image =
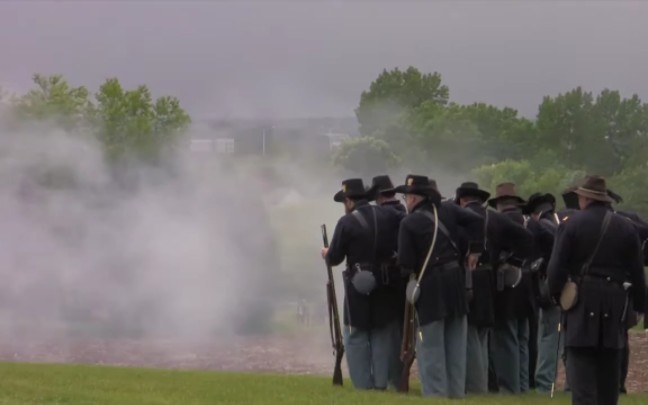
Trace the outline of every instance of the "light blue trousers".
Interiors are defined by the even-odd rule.
[[[560,321],[561,312],[559,307],[557,306],[547,309],[541,309],[540,314],[538,336],[538,356],[535,373],[536,390],[541,393],[547,393],[551,391],[551,387],[555,378],[556,362],[559,360],[557,354],[562,352],[562,348],[564,340],[564,335],[560,342],[561,348],[558,348],[558,324]]]
[[[489,329],[468,325],[467,334],[467,355],[466,378],[466,392],[472,394],[484,394],[488,393],[488,365],[489,367],[488,339]]]
[[[431,396],[457,398],[465,398],[466,369],[467,320],[465,316],[458,318],[438,321],[419,327],[416,348],[416,357],[421,383],[423,396]]]
[[[529,351],[528,347],[529,339],[529,328],[528,319],[514,319],[516,320],[497,321],[494,329],[493,338],[493,356],[500,392],[507,392],[515,394],[523,393],[529,391]]]
[[[397,326],[396,322],[382,328],[367,330],[361,330],[348,326],[344,326],[345,352],[350,376],[353,386],[358,389],[386,389],[390,376],[390,368],[393,373],[394,361],[399,361],[399,355],[400,343],[394,344],[395,335],[394,330]]]

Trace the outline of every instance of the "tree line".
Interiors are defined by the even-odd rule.
[[[623,196],[627,207],[648,215],[648,160],[644,158],[648,150],[648,106],[636,94],[626,99],[618,91],[606,89],[597,94],[578,88],[542,99],[535,119],[527,119],[510,107],[501,108],[484,103],[462,104],[450,101],[450,91],[438,72],[424,73],[414,67],[384,70],[361,95],[355,113],[362,137],[347,140],[334,156],[334,165],[366,177],[398,168],[426,171],[431,164],[479,181],[485,188],[493,189],[497,183],[508,180],[515,181],[524,197],[539,190],[556,194],[587,173],[607,176],[611,188]],[[84,86],[74,87],[62,76],[34,74],[33,88],[23,95],[9,97],[0,90],[0,97],[8,108],[10,126],[21,127],[40,122],[97,140],[108,161],[119,164],[131,161],[155,163],[163,161],[166,154],[184,143],[191,119],[175,96],[154,97],[146,85],[125,89],[117,78],[109,78],[93,93]]]
[[[450,101],[450,93],[439,72],[423,73],[413,66],[405,70],[395,69],[383,71],[360,96],[359,104],[355,111],[362,137],[346,141],[335,155],[334,164],[364,176],[370,176],[376,172],[403,167],[413,170],[429,167],[429,162],[476,180],[485,188],[493,190],[496,184],[510,180],[516,182],[523,197],[538,191],[551,192],[558,196],[562,190],[587,173],[606,176],[612,189],[623,196],[627,207],[648,215],[648,161],[645,157],[648,150],[648,106],[636,94],[624,99],[618,91],[607,89],[595,94],[579,87],[554,96],[544,96],[534,121],[523,117],[513,108],[501,108],[483,103],[464,105]]]
[[[41,122],[53,129],[62,129],[70,133],[89,137],[99,142],[108,162],[116,163],[133,162],[159,163],[165,155],[182,141],[182,136],[190,125],[191,121],[189,114],[181,107],[178,98],[170,96],[163,96],[154,99],[147,86],[141,85],[129,90],[123,87],[117,78],[108,78],[93,95],[85,86],[74,87],[61,75],[47,75],[35,74],[33,78],[34,87],[25,94],[8,96],[4,94],[5,105],[8,106],[5,117],[11,129],[19,129]]]

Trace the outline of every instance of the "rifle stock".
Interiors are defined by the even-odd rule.
[[[344,347],[340,323],[339,314],[332,268],[326,259],[328,281],[326,286],[329,317],[329,323],[333,352],[335,358],[335,362],[333,374],[333,385],[343,385],[343,379],[341,366],[344,353]],[[325,249],[329,247],[326,225],[321,226],[323,242]]]
[[[415,358],[415,338],[414,309],[413,305],[406,301],[404,316],[403,335],[402,340],[400,358],[402,365],[401,377],[397,388],[398,392],[408,393],[409,389],[410,371]]]

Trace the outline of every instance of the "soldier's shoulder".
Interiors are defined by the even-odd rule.
[[[491,210],[481,205],[475,204],[471,204],[465,207],[465,209],[466,209],[481,216],[485,216],[488,211],[490,216],[491,213],[496,213],[496,211],[495,210]]]
[[[506,225],[523,227],[523,225],[517,222],[513,216],[509,214],[500,212],[492,209],[487,210],[489,218],[489,221],[498,222]]]
[[[410,213],[403,217],[401,221],[401,224],[405,226],[420,225],[425,218],[424,215],[417,211],[417,212]]]
[[[594,216],[590,213],[580,210],[575,210],[561,217],[561,228],[570,227],[577,227],[584,222],[590,221]]]
[[[407,211],[405,207],[401,204],[397,205],[393,205],[386,207],[385,208],[388,217],[398,222],[399,222],[407,216]]]
[[[556,213],[561,220],[561,221],[569,218],[573,213],[577,212],[579,211],[571,208],[566,208],[556,212]]]
[[[616,211],[617,214],[635,223],[642,225],[648,225],[648,223],[639,216],[636,212],[626,211]]]
[[[442,201],[441,202],[440,206],[441,208],[446,207],[459,207],[459,206],[454,200],[448,199],[446,199]]]
[[[397,207],[393,206],[383,206],[375,205],[374,207],[377,217],[381,221],[387,221],[400,220],[400,216],[401,216],[400,212]]]
[[[582,220],[586,220],[593,217],[597,217],[599,214],[594,210],[584,209],[586,210],[574,210],[569,213],[569,220],[573,220],[577,219]]]
[[[338,221],[339,224],[347,224],[355,220],[354,217],[354,215],[358,215],[353,213],[358,211],[353,211],[355,212],[348,213],[340,217]]]
[[[457,204],[452,201],[448,202],[442,202],[439,207],[439,216],[443,219],[448,220],[457,216],[463,213],[468,213],[468,215],[473,215],[474,213],[473,211],[466,208],[463,208]]]
[[[409,213],[403,217],[401,222],[411,223],[414,222],[420,222],[422,215],[419,214],[415,212],[413,213]]]
[[[344,215],[337,220],[336,224],[336,228],[344,225],[347,221],[346,219],[347,215]]]
[[[407,213],[407,209],[404,204],[398,203],[399,204],[394,204],[387,207],[399,213],[405,214]]]
[[[621,219],[619,222],[624,230],[629,231],[635,231],[637,226],[641,226],[642,224],[638,221],[626,215],[621,214],[617,212],[615,216]]]

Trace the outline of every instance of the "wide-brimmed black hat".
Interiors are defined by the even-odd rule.
[[[571,187],[567,189],[562,193],[562,195],[563,201],[567,209],[574,209],[578,210],[579,209],[578,198],[577,194],[575,192],[575,188],[577,187]]]
[[[465,197],[477,197],[483,202],[487,201],[490,196],[490,193],[484,190],[479,189],[478,183],[472,182],[464,182],[456,189],[455,198],[455,202],[458,203],[460,198]]]
[[[606,182],[604,178],[599,176],[588,176],[581,185],[574,190],[577,195],[585,197],[593,200],[602,202],[611,203],[616,202],[608,193]]]
[[[519,205],[523,205],[527,202],[517,194],[516,187],[514,183],[510,182],[506,182],[500,184],[496,186],[495,197],[488,200],[488,204],[492,207],[496,207],[497,203],[502,200],[507,199],[511,199],[516,200]]]
[[[438,193],[440,200],[438,201],[446,200],[446,198],[442,196],[440,191],[439,191],[437,183],[435,179],[431,178],[429,178],[429,183],[432,188]]]
[[[431,197],[436,202],[440,202],[441,198],[441,195],[436,186],[436,181],[430,179],[426,176],[409,174],[406,178],[405,184],[394,188],[395,192],[403,194],[413,194],[425,197]]]
[[[395,193],[395,188],[389,176],[387,175],[381,175],[373,177],[371,186],[368,191],[368,198],[373,201],[379,194],[386,193]]]
[[[556,199],[552,194],[548,193],[533,193],[529,198],[527,203],[523,209],[523,213],[527,215],[531,214],[540,206],[544,204],[550,204],[554,209],[555,207]]]
[[[333,198],[335,202],[344,202],[345,198],[367,198],[367,190],[364,185],[362,179],[356,178],[351,179],[343,180],[341,190],[336,193]]]

